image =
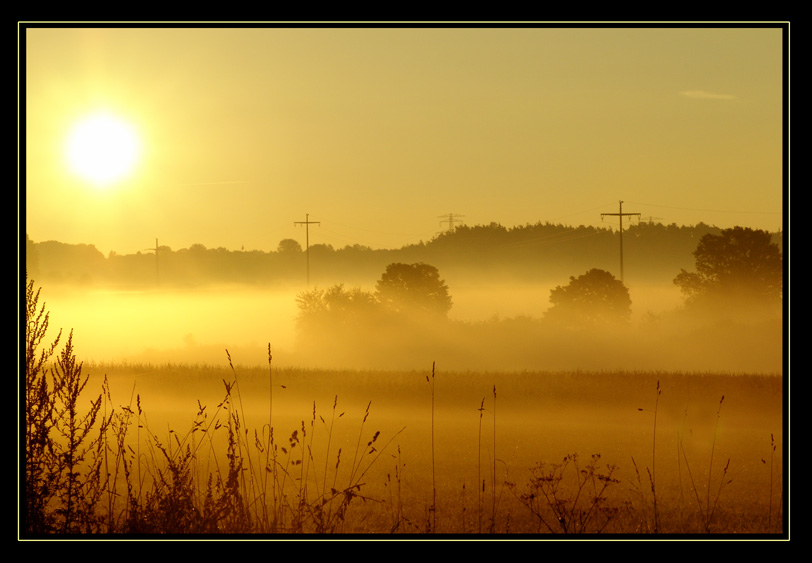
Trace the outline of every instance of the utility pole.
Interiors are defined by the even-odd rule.
[[[294,225],[298,225],[301,224],[305,225],[306,231],[306,251],[307,273],[307,285],[309,289],[309,270],[310,272],[309,264],[309,224],[320,224],[320,222],[313,222],[309,221],[309,214],[306,214],[306,220],[302,222],[303,221],[298,221],[294,222]]]
[[[619,213],[602,213],[600,217],[609,216],[619,216],[620,222],[620,279],[623,284],[624,281],[623,256],[623,240],[622,236],[623,232],[623,216],[640,216],[640,213],[623,213],[622,208],[623,201],[619,201]]]
[[[460,215],[452,213],[449,213],[446,220],[440,222],[441,226],[444,222],[449,224],[447,231],[452,233],[454,229],[454,222],[462,222],[457,220],[458,217],[464,217],[464,215]],[[446,217],[444,214],[438,217],[441,218]]]
[[[155,247],[154,249],[156,260],[156,286],[160,285],[159,284],[159,266],[158,255],[159,251],[158,238],[156,238],[155,241]],[[148,251],[153,251],[153,249],[149,248],[144,250]]]

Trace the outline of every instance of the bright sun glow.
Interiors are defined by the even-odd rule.
[[[112,115],[102,113],[90,116],[80,121],[70,133],[67,146],[67,158],[72,170],[98,188],[107,188],[128,175],[133,169],[138,159],[140,150],[138,138],[133,127]]]

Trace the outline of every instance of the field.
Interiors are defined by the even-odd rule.
[[[632,330],[591,339],[575,339],[540,329],[538,324],[518,318],[467,324],[460,320],[419,330],[413,343],[401,333],[393,346],[344,350],[340,340],[312,343],[313,357],[290,355],[291,344],[265,349],[250,342],[255,334],[292,334],[291,310],[268,316],[268,306],[291,302],[290,295],[250,295],[225,291],[193,297],[168,293],[99,294],[97,300],[54,291],[54,326],[74,326],[78,339],[62,340],[46,365],[26,369],[26,486],[23,509],[25,537],[101,533],[118,537],[251,537],[552,538],[575,535],[620,538],[701,537],[786,538],[786,384],[779,357],[780,333],[773,324],[739,333],[693,332],[689,341],[662,324],[641,323]],[[56,335],[51,329],[32,348],[39,354]],[[317,367],[328,361],[368,366],[364,369]],[[516,365],[546,365],[546,371],[516,369]],[[81,418],[98,396],[93,420]],[[640,368],[599,370],[596,366],[625,365]],[[649,363],[672,366],[667,371],[645,369]],[[145,354],[116,352],[144,347]],[[52,386],[40,394],[38,381]],[[403,367],[383,370],[377,363]],[[507,291],[501,305],[512,304]]]
[[[207,496],[232,497],[231,513],[205,532],[280,534],[405,534],[410,536],[486,534],[549,537],[559,534],[681,536],[771,535],[783,533],[783,393],[781,376],[696,373],[590,372],[446,372],[428,362],[425,370],[404,372],[274,369],[272,359],[265,367],[242,367],[224,353],[222,365],[99,364],[86,366],[91,385],[108,380],[112,407],[132,409],[133,415],[121,455],[130,462],[130,492],[146,510],[154,500],[147,533],[195,533],[194,519],[162,521],[169,527],[160,530],[160,506],[178,508],[177,499],[186,497],[189,510],[202,515]],[[108,520],[121,530],[132,508],[118,498],[106,503]],[[206,487],[212,474],[222,489]],[[268,426],[273,428],[273,447],[268,448]]]

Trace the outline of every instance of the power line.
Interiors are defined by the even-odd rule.
[[[638,205],[668,209],[687,211],[691,211],[711,213],[744,214],[778,215],[781,215],[781,212],[769,211],[759,211],[737,210],[711,209],[700,208],[682,207],[636,202],[628,202]]]

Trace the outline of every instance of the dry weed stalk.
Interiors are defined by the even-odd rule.
[[[722,395],[717,411],[717,416],[711,448],[706,489],[706,496],[704,504],[700,497],[700,493],[694,478],[684,447],[682,449],[682,453],[686,468],[696,500],[705,533],[711,533],[711,528],[714,514],[718,505],[722,490],[724,486],[729,484],[733,481],[726,478],[727,476],[730,464],[729,458],[723,469],[718,488],[715,495],[711,498],[713,461],[716,447],[716,442],[721,411],[721,407],[724,400],[724,395]]]
[[[436,521],[437,501],[435,451],[435,362],[432,362],[432,366],[431,377],[427,376],[427,382],[429,383],[431,392],[431,456],[432,478],[432,504],[429,508],[427,520],[427,531],[431,533],[436,530]]]
[[[776,446],[774,434],[770,433],[770,451],[769,474],[769,485],[768,510],[767,531],[772,533],[773,500],[774,472],[774,459],[776,450]],[[767,463],[763,458],[762,461],[763,465]]]
[[[561,463],[539,463],[531,469],[531,476],[527,492],[516,492],[516,485],[510,487],[518,499],[538,521],[538,532],[546,529],[549,533],[578,534],[601,534],[618,513],[618,509],[606,505],[608,489],[619,482],[612,475],[618,467],[608,464],[605,469],[598,469],[598,463],[601,456],[597,454],[593,455],[589,464],[581,469],[577,454],[566,455]]]
[[[656,394],[655,405],[653,411],[643,408],[638,408],[638,411],[642,411],[653,412],[654,423],[653,424],[652,447],[652,463],[650,471],[647,467],[653,503],[654,527],[654,533],[660,532],[660,524],[656,486],[656,443],[657,419],[659,403],[659,399],[662,391],[660,387],[660,381],[658,380],[656,386]]]
[[[104,519],[97,516],[96,509],[106,487],[107,477],[102,472],[106,431],[111,421],[110,415],[99,417],[103,394],[92,400],[88,411],[81,411],[79,402],[90,376],[83,376],[83,364],[76,360],[71,333],[55,364],[49,368],[48,363],[55,352],[62,334],[61,329],[51,346],[39,349],[48,330],[49,316],[44,305],[39,305],[40,289],[34,290],[34,280],[26,280],[26,313],[25,444],[24,531],[28,534],[61,533],[66,534],[99,532],[104,524]]]
[[[491,493],[492,499],[491,523],[490,530],[491,533],[495,532],[496,520],[497,500],[496,499],[496,432],[496,387],[494,384],[493,389],[493,442],[492,465],[492,489]]]
[[[483,414],[485,410],[484,405],[485,398],[483,397],[480,407],[478,410],[480,414],[479,419],[478,444],[477,467],[477,482],[476,480],[478,495],[478,533],[482,533],[483,496],[484,492],[485,482],[481,477],[481,453],[482,431],[482,424]]]

